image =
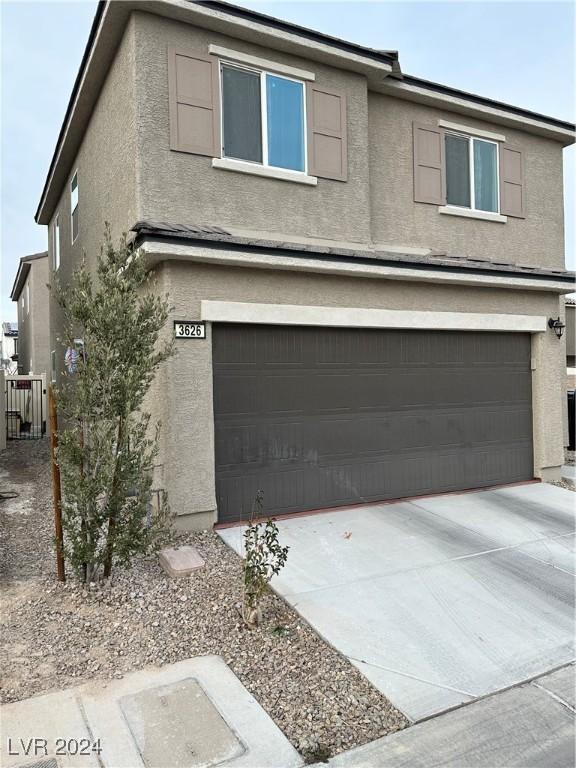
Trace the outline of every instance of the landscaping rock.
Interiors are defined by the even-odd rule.
[[[175,535],[174,546],[196,548],[206,566],[184,578],[170,579],[163,571],[156,556],[139,559],[131,570],[115,569],[111,584],[96,584],[86,588],[70,574],[65,585],[56,581],[53,554],[53,518],[47,445],[45,441],[13,443],[2,456],[4,475],[1,487],[19,491],[18,499],[0,504],[0,576],[3,582],[3,608],[0,618],[0,667],[3,671],[0,693],[6,703],[92,680],[111,680],[151,665],[159,666],[205,654],[219,654],[294,745],[309,761],[363,744],[407,726],[407,719],[345,659],[315,633],[282,599],[270,591],[263,597],[263,626],[248,631],[241,622],[237,605],[242,603],[242,561],[213,531]]]

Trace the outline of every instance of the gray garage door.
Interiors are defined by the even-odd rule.
[[[219,324],[213,327],[213,356],[217,503],[220,522],[247,519],[257,490],[263,489],[266,514],[278,514],[479,487],[533,478],[530,352],[529,334],[500,333],[405,331]]]

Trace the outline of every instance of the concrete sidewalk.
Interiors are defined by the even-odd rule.
[[[575,667],[572,665],[537,679],[530,683],[496,694],[410,727],[405,730],[339,755],[328,762],[332,768],[570,768],[575,765]]]
[[[4,768],[62,768],[69,766],[79,768],[206,768],[223,764],[232,768],[290,768],[302,765],[303,760],[269,716],[230,670],[220,656],[202,656],[160,668],[146,669],[109,682],[100,681],[7,705],[2,708],[2,741],[0,749],[0,765]]]

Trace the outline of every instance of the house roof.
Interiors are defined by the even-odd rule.
[[[7,337],[18,337],[18,322],[3,322],[2,327],[3,335]]]
[[[478,117],[506,124],[520,125],[526,130],[553,138],[565,144],[573,143],[575,126],[571,123],[402,73],[397,51],[373,49],[225,2],[209,0],[125,0],[121,3],[99,0],[87,43],[66,111],[35,216],[37,223],[47,224],[54,210],[116,50],[131,12],[138,9],[187,21],[263,44],[273,45],[287,51],[308,48],[307,54],[325,61],[346,60],[350,70],[377,72],[373,87],[409,100],[440,103],[448,110],[473,114]],[[263,34],[270,39],[266,43],[262,39]]]
[[[439,268],[448,271],[464,271],[475,274],[507,274],[511,276],[560,282],[574,283],[576,273],[569,271],[526,266],[504,261],[451,255],[433,252],[426,254],[400,253],[379,248],[359,247],[353,248],[242,236],[218,226],[194,225],[176,225],[163,222],[139,221],[132,228],[135,248],[147,237],[166,242],[185,241],[191,244],[200,243],[204,246],[223,247],[252,252],[263,251],[292,256],[315,257],[324,259],[341,260],[388,264],[419,269]]]
[[[21,257],[19,263],[18,269],[15,278],[10,296],[13,301],[18,301],[21,292],[25,283],[33,261],[48,257],[48,251],[37,253]]]

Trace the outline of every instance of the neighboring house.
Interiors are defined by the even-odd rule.
[[[15,322],[2,322],[2,336],[0,341],[1,345],[0,355],[1,367],[5,372],[10,374],[17,372],[18,338],[18,324]]]
[[[93,265],[107,220],[115,237],[129,231],[175,307],[170,320],[203,322],[207,337],[178,339],[178,355],[162,368],[149,401],[153,416],[162,420],[161,467],[155,484],[167,489],[178,528],[198,528],[247,517],[258,488],[263,488],[266,513],[277,514],[541,478],[558,479],[563,457],[564,348],[547,321],[562,315],[563,294],[573,291],[573,275],[564,269],[562,148],[574,142],[573,124],[402,74],[397,53],[368,49],[225,3],[166,2],[100,3],[36,215],[37,222],[48,226],[50,255],[65,282],[84,251]],[[60,356],[56,340],[62,318],[51,303],[51,348]]]
[[[576,389],[576,299],[572,298],[565,298],[566,346],[567,385],[569,389]]]
[[[10,298],[17,303],[18,315],[18,374],[40,374],[49,372],[50,355],[49,338],[49,297],[48,282],[50,278],[48,263],[48,251],[21,257]]]

